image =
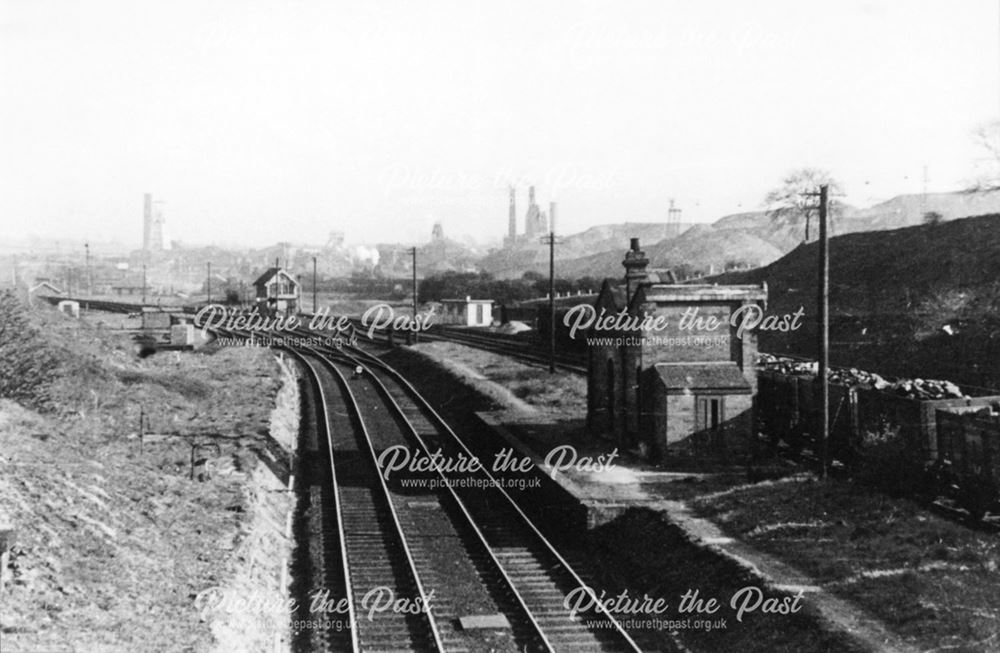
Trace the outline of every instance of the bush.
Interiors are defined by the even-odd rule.
[[[31,324],[26,317],[26,307],[10,290],[0,293],[0,397],[8,398],[35,409],[50,409],[53,403],[48,390],[58,371],[58,359],[38,329]]]

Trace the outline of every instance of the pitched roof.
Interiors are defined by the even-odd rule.
[[[738,366],[732,361],[720,361],[716,362],[686,363],[659,363],[654,366],[667,391],[674,390],[724,390],[734,393],[751,393],[751,388]]]
[[[280,273],[285,276],[294,283],[298,283],[290,273],[279,267],[270,267],[259,277],[252,284],[256,286],[267,284],[272,279]]]
[[[613,309],[616,313],[626,307],[626,299],[625,290],[622,286],[613,284],[611,279],[605,279],[594,303],[595,308],[603,307]]]

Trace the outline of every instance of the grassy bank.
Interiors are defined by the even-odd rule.
[[[40,307],[24,315],[39,331],[55,373],[43,392],[49,401],[36,409],[8,400],[0,400],[0,521],[16,529],[6,583],[1,594],[0,632],[4,651],[64,651],[211,650],[216,644],[210,623],[203,620],[194,598],[205,589],[226,583],[241,567],[255,505],[247,481],[257,467],[257,450],[264,445],[279,384],[278,368],[270,351],[249,349],[160,354],[140,360],[127,339]],[[139,441],[140,415],[145,416],[145,437]]]

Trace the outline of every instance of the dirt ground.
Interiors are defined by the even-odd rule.
[[[584,415],[586,410],[586,379],[581,376],[562,373],[550,374],[539,367],[518,362],[509,357],[450,342],[433,342],[414,345],[410,349],[429,355],[454,372],[457,377],[473,381],[478,378],[492,382],[492,389],[483,383],[480,391],[495,394],[494,399],[505,408],[526,411],[536,410],[559,415]]]
[[[220,618],[196,600],[207,589],[232,585],[259,554],[255,546],[272,546],[277,539],[260,536],[260,494],[274,482],[261,474],[258,452],[267,441],[283,371],[267,349],[229,349],[179,353],[165,352],[140,360],[127,337],[39,308],[30,319],[47,328],[46,335],[61,364],[53,390],[56,408],[43,414],[0,399],[0,523],[15,532],[0,595],[0,647],[4,651],[197,651],[228,650],[218,638]],[[288,509],[281,504],[268,508],[274,515]],[[241,646],[238,650],[266,650],[262,647]],[[265,649],[273,650],[273,630]],[[140,414],[144,422],[140,439]]]

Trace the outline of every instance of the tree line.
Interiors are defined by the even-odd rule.
[[[496,279],[492,274],[484,272],[477,273],[450,271],[427,277],[418,283],[418,300],[422,302],[469,297],[480,299],[493,299],[496,304],[507,304],[545,296],[549,290],[549,280],[547,276],[533,271],[526,272],[518,279]],[[601,280],[594,277],[587,276],[574,280],[556,278],[554,282],[555,292],[560,294],[582,292],[597,292],[601,285]]]

